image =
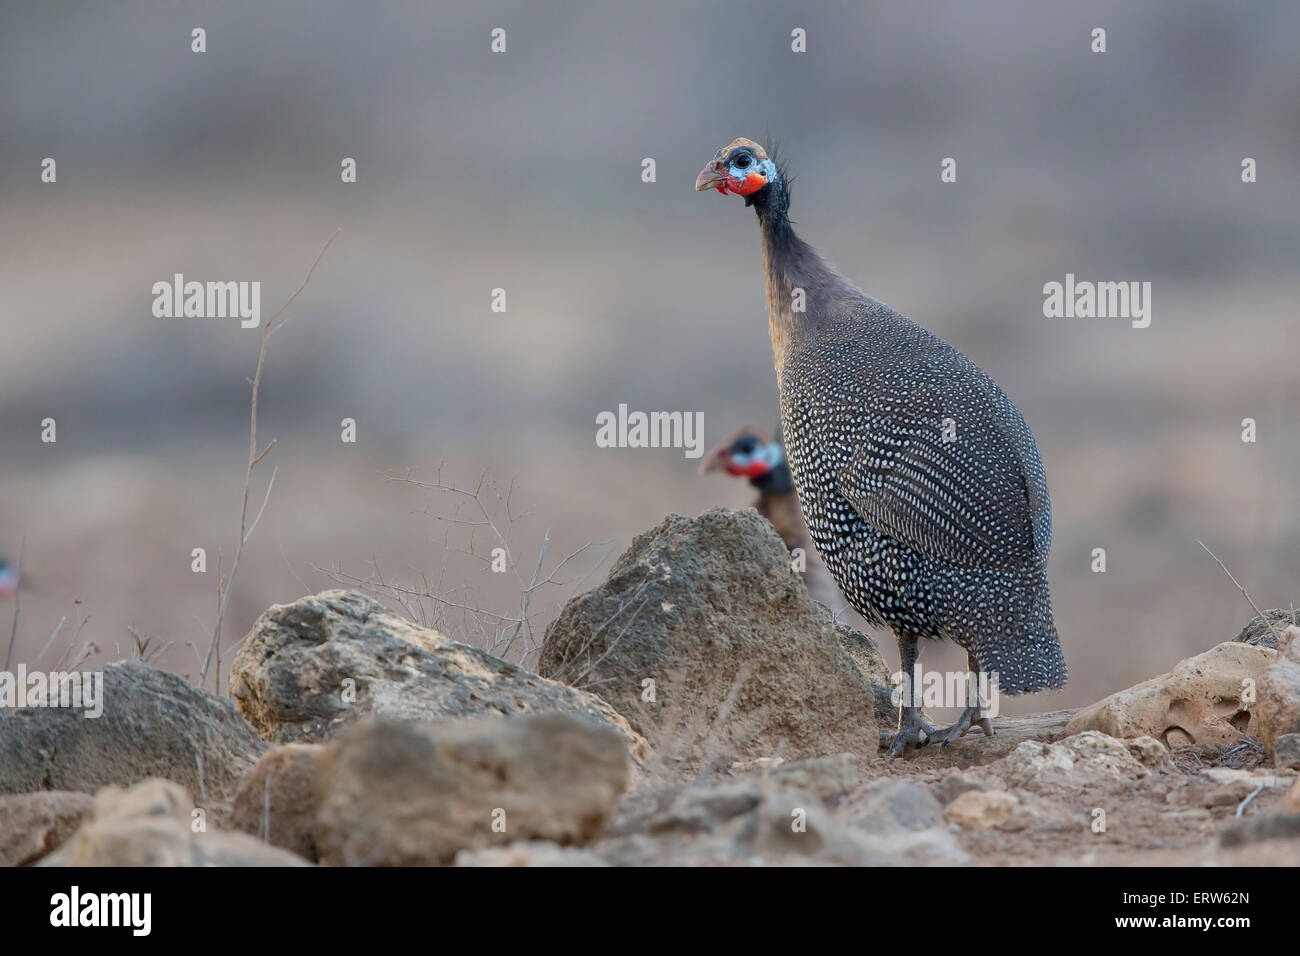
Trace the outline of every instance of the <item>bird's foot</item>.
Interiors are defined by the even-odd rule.
[[[919,711],[913,707],[905,707],[901,710],[899,728],[892,738],[887,754],[890,758],[902,756],[911,750],[926,745],[931,739],[931,728],[922,720]]]
[[[978,706],[970,706],[964,710],[958,720],[947,728],[937,729],[922,723],[922,729],[931,740],[939,741],[941,749],[946,748],[948,744],[958,740],[973,728],[977,727],[981,729],[985,736],[994,736],[994,731],[990,719]]]

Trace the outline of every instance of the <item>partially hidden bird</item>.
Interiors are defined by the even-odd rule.
[[[10,598],[17,594],[19,586],[19,575],[17,570],[3,558],[0,558],[0,600]]]
[[[864,619],[892,630],[897,641],[903,682],[898,727],[887,752],[895,757],[934,740],[946,747],[976,725],[991,736],[993,729],[979,695],[967,695],[958,721],[941,730],[925,723],[913,693],[920,638],[949,639],[967,651],[969,673],[991,681],[997,693],[1013,695],[1061,687],[1067,682],[1067,667],[1052,612],[1046,569],[1051,540],[1051,509],[1045,473],[1033,435],[1015,405],[983,370],[946,342],[851,284],[796,234],[789,217],[790,181],[784,166],[753,140],[738,138],[718,151],[697,177],[696,190],[740,195],[756,211],[761,235],[771,339],[780,394],[782,428],[791,475],[813,541],[842,592]]]
[[[747,426],[741,428],[704,459],[700,467],[700,474],[723,473],[746,480],[759,494],[752,506],[771,523],[789,551],[797,555],[802,567],[801,573],[810,597],[837,612],[845,604],[837,586],[820,558],[809,533],[794,487],[783,444],[757,428]]]

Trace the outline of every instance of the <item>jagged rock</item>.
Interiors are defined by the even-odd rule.
[[[266,748],[232,704],[197,688],[177,675],[133,661],[111,664],[103,669],[103,714],[87,719],[78,711],[56,707],[27,707],[0,718],[0,793],[22,793],[43,790],[70,790],[92,793],[109,784],[130,785],[152,776],[169,778],[197,795],[203,805],[219,806],[229,799],[244,772]]]
[[[451,863],[460,850],[536,838],[566,845],[590,843],[603,828],[616,800],[627,786],[628,760],[624,739],[616,730],[550,711],[513,720],[483,719],[451,723],[414,723],[370,720],[357,725],[329,743],[320,759],[321,796],[317,833],[320,863],[334,865],[426,865]]]
[[[650,758],[649,746],[603,698],[548,680],[472,646],[452,641],[437,631],[420,627],[387,611],[381,604],[358,592],[330,590],[283,605],[274,605],[260,616],[232,663],[229,688],[241,711],[263,736],[277,742],[321,742],[365,717],[398,720],[442,721],[481,716],[517,716],[554,711],[570,714],[593,725],[617,728],[638,766]]]
[[[1117,738],[1153,737],[1171,749],[1193,745],[1208,749],[1224,749],[1241,741],[1242,734],[1260,735],[1256,709],[1241,700],[1246,679],[1258,684],[1278,653],[1272,649],[1229,641],[1199,655],[1179,662],[1170,673],[1158,676],[1080,710],[1070,721],[1066,733],[1074,735],[1086,730],[1096,730]]]
[[[882,836],[909,831],[923,830],[943,825],[943,811],[939,802],[926,785],[893,778],[883,778],[872,782],[853,796],[843,809],[842,815],[847,816],[855,826],[867,833]]]
[[[714,510],[694,519],[674,515],[638,538],[615,563],[605,583],[569,602],[547,631],[539,663],[541,674],[578,686],[593,686],[685,774],[763,755],[799,760],[832,752],[875,753],[878,745],[872,687],[839,641],[829,611],[809,599],[781,541],[769,523],[753,511]]]
[[[1258,685],[1259,737],[1278,766],[1286,766],[1295,760],[1295,746],[1290,742],[1284,742],[1279,762],[1278,739],[1300,735],[1300,639],[1300,627],[1288,626],[1282,633],[1276,660],[1265,672]]]
[[[588,849],[561,846],[550,841],[525,841],[498,847],[490,847],[474,850],[461,850],[456,854],[455,865],[459,867],[604,867],[609,865]]]
[[[312,744],[286,744],[269,750],[242,778],[225,821],[227,826],[255,836],[275,846],[279,846],[313,862],[319,859],[316,837],[320,782],[320,760],[324,746]]]
[[[43,866],[101,867],[106,866],[296,866],[310,865],[292,853],[266,844],[246,834],[209,829],[204,832],[193,832],[194,805],[185,789],[167,780],[150,778],[128,789],[110,786],[97,793],[88,817],[75,834],[53,853],[39,862]]]
[[[977,790],[971,789],[960,794],[948,804],[943,813],[946,820],[967,830],[984,830],[997,828],[1009,822],[1019,802],[1015,794],[999,790]]]
[[[1264,616],[1257,616],[1247,623],[1233,640],[1239,642],[1275,649],[1278,647],[1278,636],[1289,626],[1300,624],[1293,616],[1291,609],[1272,609],[1264,612]]]
[[[33,793],[0,796],[0,867],[21,866],[34,863],[64,843],[74,832],[90,810],[93,798],[86,793],[63,791],[45,791]]]
[[[1088,787],[1126,786],[1149,772],[1130,751],[1124,742],[1095,731],[1086,731],[1065,738],[1056,743],[1023,742],[1016,750],[989,768],[989,772],[997,774],[1011,786],[1037,792]]]

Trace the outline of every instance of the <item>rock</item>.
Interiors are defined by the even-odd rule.
[[[1222,750],[1241,741],[1242,735],[1259,736],[1259,722],[1253,708],[1241,700],[1244,680],[1259,682],[1278,654],[1272,649],[1227,641],[1202,654],[1182,661],[1170,672],[1113,695],[1076,713],[1066,729],[1069,735],[1092,729],[1117,738],[1153,737],[1171,749],[1188,746]]]
[[[943,813],[946,820],[967,830],[985,830],[997,828],[1009,822],[1019,802],[1015,795],[1006,791],[990,790],[966,790],[948,804]]]
[[[1278,766],[1278,738],[1300,736],[1300,642],[1293,639],[1300,634],[1300,628],[1291,625],[1283,631],[1276,661],[1267,669],[1259,682],[1257,712],[1259,716],[1258,736]],[[1294,760],[1295,743],[1288,741],[1283,743],[1283,760]]]
[[[320,759],[321,798],[317,835],[321,863],[332,865],[426,865],[451,863],[460,850],[541,838],[564,845],[587,844],[600,833],[627,782],[628,758],[624,739],[616,730],[563,714],[549,712],[508,720],[490,718],[451,723],[414,723],[373,720],[358,724],[327,745]]]
[[[1071,810],[1036,793],[1024,791],[1014,793],[1002,790],[990,789],[981,791],[969,790],[956,797],[945,809],[944,816],[947,821],[967,831],[996,830],[1009,833],[1028,831],[1032,832],[1061,831],[1085,825],[1072,817]]]
[[[797,778],[778,779],[774,774],[752,774],[723,782],[705,780],[626,795],[621,801],[608,834],[592,851],[614,865],[711,865],[734,864],[795,865],[961,865],[970,859],[944,827],[936,802],[923,785],[883,777],[857,792],[831,815],[822,796],[790,784]]]
[[[702,834],[718,831],[724,824],[740,815],[753,811],[762,801],[764,792],[774,789],[788,789],[758,774],[720,783],[705,781],[683,786],[668,787],[657,790],[642,790],[625,797],[617,807],[609,831],[614,836],[671,832]]]
[[[1250,770],[1234,768],[1212,767],[1200,770],[1197,776],[1201,780],[1222,786],[1242,784],[1247,794],[1256,787],[1262,785],[1267,789],[1282,789],[1290,785],[1289,781],[1279,777],[1270,770]]]
[[[874,638],[864,634],[840,622],[834,622],[835,640],[847,653],[867,683],[889,689],[893,686],[893,678]]]
[[[319,802],[321,744],[285,744],[268,751],[242,778],[225,821],[227,825],[314,862],[319,859],[316,837]]]
[[[986,782],[970,774],[964,773],[951,773],[945,775],[930,788],[931,792],[941,805],[946,806],[963,793],[974,791],[981,791],[990,788]]]
[[[525,841],[498,847],[488,847],[476,850],[461,850],[455,855],[455,866],[462,867],[604,867],[609,865],[589,850],[563,846],[547,841]]]
[[[779,784],[815,794],[827,805],[837,802],[858,786],[860,778],[858,767],[859,756],[852,753],[843,753],[808,760],[786,763],[774,769],[769,776]]]
[[[731,773],[765,772],[774,770],[784,764],[785,760],[780,757],[761,757],[732,763],[729,768]]]
[[[859,784],[858,754],[844,753],[825,757],[787,763],[780,758],[761,758],[733,763],[730,768],[731,774],[758,773],[763,779],[816,794],[825,804],[835,803]]]
[[[1169,751],[1161,742],[1150,736],[1143,736],[1126,742],[1129,750],[1144,766],[1152,768],[1160,768],[1169,758]]]
[[[64,791],[45,791],[33,793],[0,796],[0,867],[22,866],[34,863],[61,845],[71,836],[90,809],[93,799],[85,793]]]
[[[367,716],[391,720],[442,721],[481,716],[518,716],[554,711],[570,714],[594,726],[617,728],[638,766],[651,758],[649,747],[601,697],[548,680],[472,646],[452,641],[437,631],[420,627],[387,611],[381,604],[358,592],[330,590],[283,605],[274,605],[261,615],[233,660],[229,687],[241,711],[261,734],[276,742],[321,742]],[[356,699],[345,700],[345,690],[350,688]]]
[[[666,865],[675,866],[736,864],[795,865],[900,865],[907,862],[909,853],[934,853],[929,841],[886,844],[836,820],[816,795],[752,775],[734,782],[689,784],[658,793],[649,802],[641,794],[636,812],[623,811],[621,822],[611,827],[610,836],[592,850],[614,866]]]
[[[194,805],[184,788],[165,780],[150,778],[126,790],[112,785],[96,794],[88,818],[69,840],[39,863],[43,866],[101,867],[108,866],[301,866],[310,864],[293,854],[266,844],[246,834],[220,831],[192,832]]]
[[[177,675],[133,661],[107,665],[103,670],[103,714],[87,719],[78,711],[55,707],[27,707],[0,718],[0,793],[22,793],[43,790],[68,790],[92,793],[109,784],[130,785],[152,776],[169,778],[197,795],[204,805],[220,806],[229,799],[244,772],[266,748],[230,702],[200,690]]]
[[[893,677],[880,652],[877,642],[872,638],[840,622],[835,622],[835,635],[838,642],[853,661],[862,677],[871,685],[874,715],[880,732],[893,732],[897,725],[899,709],[893,698],[894,688]],[[922,710],[923,719],[929,719]]]
[[[1234,637],[1233,641],[1274,649],[1278,647],[1278,636],[1288,627],[1300,623],[1293,619],[1293,612],[1289,609],[1272,609],[1264,612],[1264,616],[1256,616]]]
[[[840,622],[835,622],[836,640],[853,661],[862,677],[871,685],[873,700],[873,710],[879,729],[892,731],[897,725],[898,709],[892,698],[894,684],[893,678],[874,639]]]
[[[946,867],[963,866],[971,862],[971,856],[962,849],[952,833],[946,828],[935,828],[904,832],[873,842],[877,851],[901,865],[912,866],[941,866]]]
[[[878,747],[872,687],[842,645],[828,610],[810,600],[772,525],[753,511],[714,510],[696,518],[673,516],[637,539],[615,563],[606,582],[569,602],[547,631],[539,663],[541,674],[577,686],[594,686],[685,775],[737,761],[776,755],[795,761],[839,751],[873,755]]]
[[[1279,769],[1300,769],[1300,733],[1286,733],[1273,738],[1274,766]]]
[[[883,835],[927,829],[943,825],[943,811],[939,802],[925,785],[894,778],[884,778],[872,782],[860,792],[856,793],[846,805],[843,812],[855,826],[870,834]]]
[[[1014,752],[988,769],[998,774],[1013,788],[1022,788],[1036,793],[1062,788],[1127,786],[1149,772],[1130,751],[1124,742],[1095,731],[1084,731],[1051,744],[1024,741]]]
[[[1255,793],[1275,789],[1285,789],[1291,782],[1280,778],[1270,771],[1252,771],[1233,768],[1207,768],[1200,771],[1193,779],[1195,783],[1211,786],[1207,791],[1204,785],[1182,796],[1182,800],[1197,799],[1201,806],[1210,807],[1237,806]]]
[[[971,860],[944,825],[936,804],[925,786],[891,778],[880,778],[854,793],[831,814],[823,796],[792,785],[793,775],[783,780],[771,772],[719,780],[705,778],[652,790],[644,788],[621,798],[607,834],[591,851],[613,865],[961,865]],[[808,765],[826,767],[826,761],[809,761]]]

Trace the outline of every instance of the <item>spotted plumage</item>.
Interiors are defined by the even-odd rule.
[[[699,176],[698,190],[744,182],[744,172],[762,161],[772,167],[765,186],[745,196],[760,221],[769,305],[769,323],[781,396],[782,423],[791,473],[813,541],[843,593],[864,618],[895,631],[905,672],[917,658],[917,638],[948,638],[969,651],[971,670],[995,674],[1000,693],[1016,694],[1063,686],[1068,675],[1051,609],[1046,569],[1051,540],[1051,510],[1045,474],[1033,436],[1016,407],[989,376],[953,347],[849,283],[793,232],[788,216],[788,177],[749,140],[737,140],[718,154]],[[935,733],[904,705],[893,754],[920,742],[919,730]],[[983,717],[977,706],[943,736],[946,744]]]

